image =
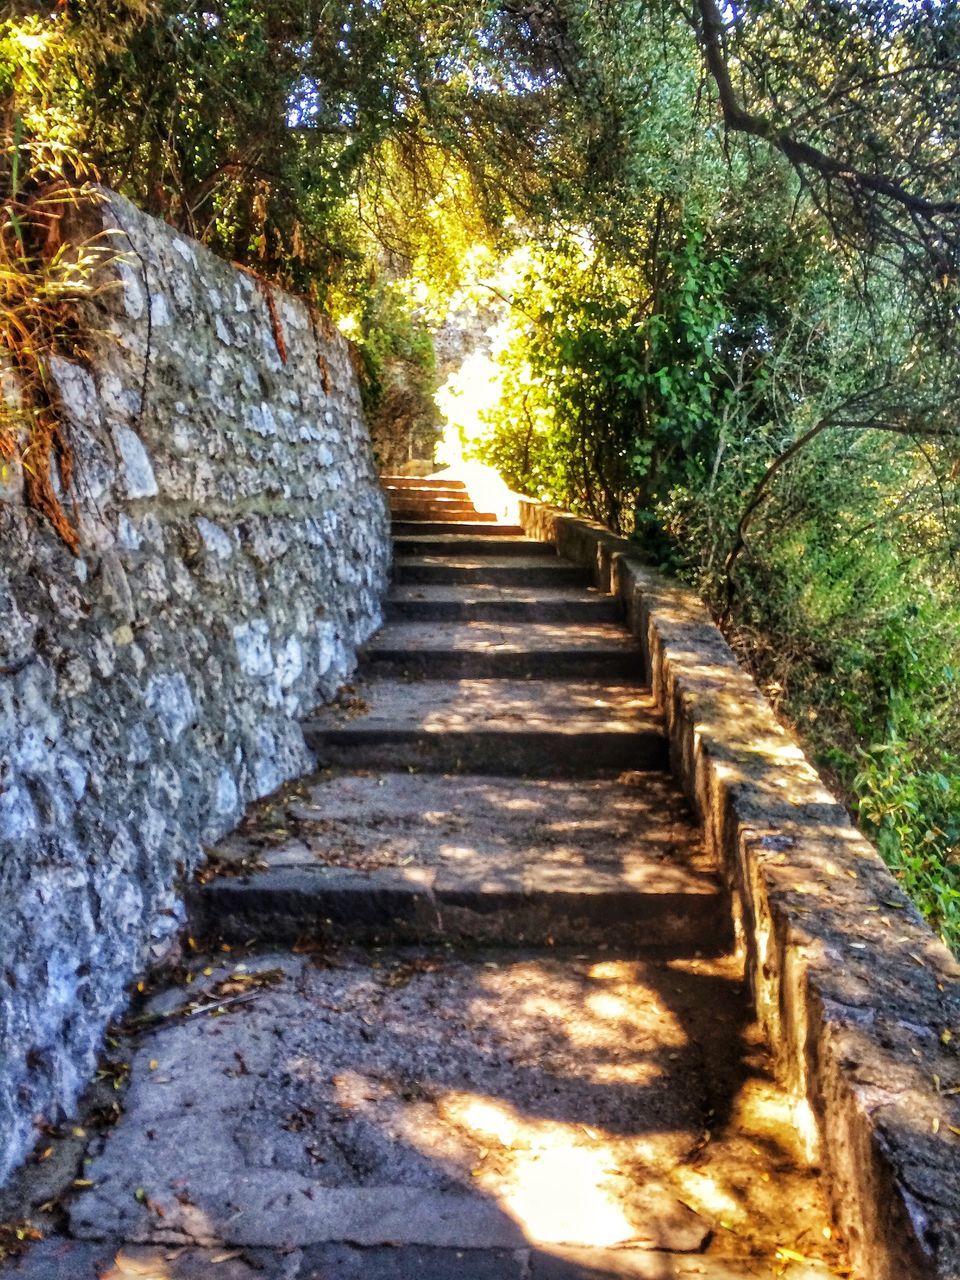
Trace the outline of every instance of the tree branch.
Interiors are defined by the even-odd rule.
[[[733,545],[725,560],[724,567],[726,583],[726,601],[723,620],[728,618],[732,607],[735,588],[733,572],[737,560],[746,546],[746,534],[752,519],[764,500],[768,489],[774,477],[789,461],[823,432],[831,424],[829,420],[821,420],[798,438],[785,450],[774,459],[756,485],[738,523]]]
[[[732,547],[725,560],[726,599],[723,620],[727,620],[731,611],[735,589],[733,571],[737,561],[747,545],[746,535],[756,513],[765,500],[772,481],[785,465],[827,429],[878,430],[920,439],[950,439],[960,442],[960,431],[949,427],[941,428],[896,423],[885,419],[871,418],[855,420],[831,417],[822,419],[795,440],[772,461],[755,486],[738,523]]]
[[[747,111],[738,99],[731,77],[724,48],[724,25],[716,0],[697,0],[700,39],[707,67],[716,84],[724,120],[728,129],[761,139],[780,151],[794,166],[813,170],[827,180],[840,181],[853,190],[889,199],[930,225],[940,217],[960,218],[960,200],[935,201],[916,194],[891,177],[867,172],[850,165],[781,129],[766,117]]]

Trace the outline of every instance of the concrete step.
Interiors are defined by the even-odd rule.
[[[357,683],[354,694],[340,705],[326,707],[304,725],[305,736],[321,765],[365,769],[407,769],[425,772],[554,777],[588,777],[631,770],[666,770],[669,753],[661,722],[648,691],[636,686],[576,680],[514,680],[490,678],[418,681],[371,679]]]
[[[497,556],[461,556],[396,556],[393,566],[393,581],[400,584],[412,583],[512,585],[530,588],[553,587],[564,585],[588,585],[589,573],[582,567],[539,555],[527,557]]]
[[[453,1249],[414,1245],[361,1246],[352,1244],[325,1244],[298,1251],[298,1280],[443,1280],[769,1280],[772,1273],[782,1280],[836,1280],[838,1273],[823,1263],[777,1263],[775,1273],[763,1258],[731,1258],[646,1251],[638,1247],[626,1249],[581,1248]],[[116,1244],[112,1270],[103,1273],[104,1243],[50,1236],[32,1246],[25,1256],[6,1264],[10,1280],[87,1280],[102,1274],[108,1280],[137,1275],[166,1280],[217,1280],[222,1272],[224,1280],[281,1280],[290,1275],[288,1250],[259,1250],[255,1271],[219,1246],[204,1248]]]
[[[532,603],[559,603],[587,602],[617,605],[614,598],[587,584],[568,585],[563,583],[530,588],[525,584],[503,584],[480,580],[471,584],[421,583],[393,584],[388,593],[388,600],[427,601],[493,600]]]
[[[415,490],[438,491],[450,490],[463,493],[467,490],[464,481],[442,477],[434,478],[407,476],[383,475],[379,478],[384,489],[410,489]]]
[[[616,599],[593,588],[564,587],[531,589],[480,582],[472,585],[428,584],[397,584],[392,587],[385,603],[387,620],[426,621],[486,621],[584,624],[589,625],[599,622],[616,623],[622,620],[622,607]]]
[[[74,1150],[62,1212],[67,1235],[54,1229],[3,1270],[22,1280],[86,1280],[133,1275],[169,1280],[592,1280],[823,1280],[846,1272],[822,1231],[827,1218],[817,1179],[790,1128],[791,1099],[774,1081],[754,1033],[740,967],[730,958],[637,959],[601,949],[568,951],[480,950],[459,958],[444,948],[381,949],[374,955],[310,946],[254,955],[187,953],[182,970],[147,997],[139,1032],[117,1042],[124,1064],[115,1125],[81,1111],[75,1123],[89,1130],[82,1167]]]
[[[417,522],[432,521],[441,521],[445,523],[480,523],[493,524],[499,522],[496,513],[479,512],[471,506],[459,509],[443,508],[436,504],[419,503],[415,504],[395,502],[390,504],[392,517],[396,521],[413,521]]]
[[[457,534],[475,537],[488,537],[523,536],[522,526],[498,522],[475,522],[463,521],[457,523]],[[415,537],[435,535],[449,529],[449,522],[432,520],[422,521],[418,520],[392,519],[392,529],[395,537]]]
[[[724,1188],[735,1167],[714,1167],[745,1072],[735,1064],[747,1004],[736,966],[726,959],[673,963],[623,958],[585,948],[575,956],[500,950],[463,957],[421,950],[385,951],[377,956],[267,953],[240,964],[236,956],[197,957],[189,984],[158,991],[146,1008],[165,1020],[123,1047],[130,1074],[117,1124],[92,1134],[90,1156],[64,1207],[72,1239],[99,1241],[109,1266],[120,1242],[167,1246],[162,1267],[117,1266],[116,1273],[180,1277],[183,1246],[218,1249],[206,1276],[251,1277],[253,1270],[234,1251],[251,1251],[264,1277],[351,1280],[560,1280],[583,1274],[650,1279],[720,1275],[700,1253],[740,1205]],[[750,1172],[756,1181],[773,1179],[786,1205],[802,1198],[807,1183],[782,1149],[758,1136]],[[201,1011],[222,990],[240,987],[246,1002],[214,1017]],[[350,1252],[391,1247],[392,1262],[377,1252],[351,1261]],[[564,1251],[580,1249],[577,1272]],[[48,1277],[96,1273],[55,1270]],[[602,1256],[614,1270],[596,1270]]]
[[[407,488],[402,489],[386,488],[385,492],[391,505],[397,504],[408,505],[425,504],[473,508],[474,504],[467,493],[453,489],[444,489],[422,490]]]
[[[307,780],[251,813],[243,829],[217,847],[219,874],[196,889],[192,898],[191,933],[229,943],[275,944],[319,937],[349,942],[496,944],[601,943],[683,952],[724,950],[730,943],[730,909],[676,787],[659,776],[631,774],[619,780],[553,781],[411,775],[390,772],[375,776],[336,775]]]
[[[481,621],[420,623],[403,621],[388,623],[362,651],[363,670],[371,676],[411,676],[433,679],[497,677],[515,679],[559,679],[564,678],[623,680],[639,679],[643,671],[642,656],[633,638],[619,625],[602,622],[582,624]]]
[[[466,493],[451,493],[447,495],[440,493],[420,493],[410,490],[401,490],[393,491],[387,490],[390,506],[399,505],[417,506],[440,512],[457,511],[476,511],[475,505]]]
[[[393,543],[395,554],[402,557],[419,556],[476,556],[539,557],[547,559],[556,559],[556,553],[550,545],[532,539],[502,534],[499,526],[491,525],[489,534],[477,536],[465,535],[455,531],[414,536],[394,532]]]
[[[492,594],[485,597],[470,587],[462,588],[464,595],[456,597],[449,595],[457,588],[445,587],[447,595],[428,598],[395,594],[405,589],[396,587],[385,603],[385,615],[388,621],[428,622],[433,621],[480,621],[514,623],[557,623],[592,625],[598,622],[614,623],[620,620],[622,611],[618,602],[612,598],[570,594],[569,598],[539,599],[534,596],[511,598]]]

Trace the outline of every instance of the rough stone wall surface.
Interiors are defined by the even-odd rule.
[[[354,667],[356,647],[378,626],[389,555],[389,527],[346,342],[294,298],[273,295],[280,341],[264,294],[254,280],[114,196],[83,219],[110,230],[120,257],[101,268],[106,288],[83,312],[88,360],[53,362],[76,459],[75,491],[64,500],[81,532],[81,554],[74,558],[41,518],[22,504],[22,477],[14,470],[0,487],[0,1179],[24,1155],[36,1137],[34,1118],[68,1110],[92,1073],[105,1026],[123,1002],[131,976],[167,952],[183,919],[178,886],[211,843],[236,823],[246,805],[312,764],[298,721],[337,689]]]

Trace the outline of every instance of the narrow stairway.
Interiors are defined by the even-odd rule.
[[[217,851],[192,900],[194,947],[177,978],[149,995],[139,1021],[129,1024],[122,1114],[91,1134],[80,1181],[65,1204],[63,1233],[35,1247],[13,1274],[241,1280],[580,1280],[834,1276],[837,1256],[818,1185],[754,1032],[731,943],[729,906],[670,771],[663,726],[643,681],[639,655],[611,600],[588,586],[582,571],[475,506],[456,480],[387,480],[394,515],[395,567],[386,625],[367,647],[359,678],[306,727],[323,769],[257,807]]]

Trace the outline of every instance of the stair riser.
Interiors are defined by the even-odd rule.
[[[450,491],[462,495],[466,493],[465,482],[445,479],[433,479],[414,477],[390,476],[381,476],[381,483],[385,489],[421,489],[437,491]]]
[[[425,518],[442,519],[445,513],[450,511],[459,513],[466,512],[474,512],[478,509],[473,503],[463,498],[458,499],[448,498],[440,502],[425,497],[400,492],[388,493],[388,501],[391,511],[398,509],[418,509],[422,508],[428,512]],[[429,512],[440,513],[432,516]]]
[[[478,523],[491,524],[497,523],[498,518],[495,513],[479,512],[471,508],[460,511],[446,510],[437,511],[427,507],[402,505],[392,505],[391,514],[394,521],[406,521],[424,522],[431,521],[449,524]]]
[[[459,566],[442,564],[414,564],[394,563],[393,580],[397,583],[468,585],[481,583],[527,587],[585,586],[589,584],[589,576],[586,570],[574,565],[567,565],[556,562],[544,562],[543,566]]]
[[[484,538],[493,537],[498,538],[510,536],[521,537],[524,530],[518,525],[508,525],[489,521],[482,523],[464,521],[458,523],[456,531],[457,536],[467,536]],[[446,521],[429,521],[394,519],[392,525],[392,532],[395,538],[441,534],[450,531]]]
[[[413,886],[387,887],[368,884],[321,884],[321,875],[307,872],[293,877],[262,875],[256,887],[224,878],[196,892],[191,905],[191,934],[210,941],[271,946],[309,942],[483,945],[487,946],[602,945],[628,948],[632,952],[682,955],[722,953],[730,944],[730,912],[722,894],[567,893],[544,891],[530,893],[460,889],[431,891]]]
[[[403,556],[412,555],[437,556],[448,555],[453,557],[482,555],[516,557],[540,557],[549,562],[556,561],[556,554],[550,545],[520,539],[507,541],[489,536],[472,537],[453,534],[448,541],[424,540],[396,535],[394,539],[394,554]]]
[[[622,612],[617,602],[612,599],[603,599],[578,601],[506,601],[481,599],[469,601],[387,601],[386,616],[388,621],[495,621],[509,623],[525,622],[550,624],[559,623],[592,625],[600,623],[622,621]]]
[[[336,766],[346,769],[411,770],[432,773],[465,773],[490,776],[575,778],[632,772],[667,771],[669,764],[668,744],[660,732],[639,730],[633,734],[596,732],[576,735],[538,731],[510,730],[466,731],[442,733],[382,729],[358,730],[355,726],[344,730],[313,729],[308,723],[304,735],[322,767]]]
[[[410,651],[376,650],[366,653],[363,658],[363,672],[372,678],[409,676],[422,679],[602,679],[610,681],[640,681],[644,675],[640,652],[610,651],[595,652],[580,650],[532,652],[440,650]]]
[[[421,494],[428,498],[456,498],[462,502],[470,501],[470,495],[462,488],[458,489],[456,485],[439,483],[427,484],[422,480],[417,484],[397,484],[397,480],[390,480],[389,484],[384,484],[384,493],[410,494],[410,498],[419,498]]]
[[[391,507],[414,507],[442,513],[451,512],[472,512],[476,510],[474,503],[463,495],[444,498],[423,496],[406,493],[389,493],[389,499]]]
[[[412,511],[423,514],[423,518],[433,517],[441,520],[453,515],[460,515],[475,516],[479,513],[473,503],[460,501],[437,502],[417,499],[417,500],[391,494],[389,504],[392,512],[397,511]]]

